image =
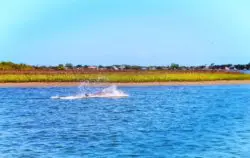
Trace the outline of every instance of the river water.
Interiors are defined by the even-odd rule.
[[[198,157],[211,158],[224,157],[222,158],[243,157],[250,157],[250,85],[226,85],[222,86],[155,86],[133,87],[119,87],[119,89],[128,94],[130,97],[118,98],[96,98],[74,99],[69,100],[51,99],[51,96],[70,96],[75,94],[79,91],[77,87],[37,88],[0,88],[0,157],[51,157],[56,158],[69,157],[73,158],[82,157],[144,157],[191,158]]]

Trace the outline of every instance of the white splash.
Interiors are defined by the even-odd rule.
[[[101,89],[99,87],[97,92],[92,92],[90,91],[95,91],[93,87],[93,90],[91,90],[91,88],[86,86],[85,84],[81,84],[79,87],[80,91],[80,93],[76,95],[70,96],[52,96],[51,99],[57,99],[72,100],[76,99],[93,98],[117,98],[128,97],[128,94],[118,89],[117,88],[115,85],[105,88]]]

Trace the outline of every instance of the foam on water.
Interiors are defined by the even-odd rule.
[[[79,93],[77,95],[67,96],[52,96],[51,99],[57,99],[72,100],[76,99],[91,98],[115,98],[128,97],[128,94],[118,89],[117,88],[115,85],[109,86],[111,87],[101,88],[92,88],[87,85],[87,83],[83,83],[78,87],[79,89]]]

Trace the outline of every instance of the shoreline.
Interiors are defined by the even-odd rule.
[[[250,80],[221,80],[217,81],[183,81],[175,82],[177,81],[171,82],[141,82],[121,83],[90,83],[87,85],[92,86],[108,86],[112,85],[123,86],[166,86],[186,86],[209,85],[236,85],[249,84],[250,86]],[[0,88],[15,87],[73,87],[78,86],[82,83],[80,82],[25,82],[21,83],[0,83]]]

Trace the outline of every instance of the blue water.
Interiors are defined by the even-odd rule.
[[[78,91],[76,87],[68,88],[0,88],[0,157],[48,157],[59,158],[68,157],[72,158],[81,157],[154,157],[181,158],[217,158],[250,157],[250,85],[237,85],[233,86],[163,86],[141,87],[125,87],[119,88],[131,95],[130,97],[117,99],[99,98],[76,100],[60,100],[50,99],[51,96],[60,95],[70,95],[74,94]]]
[[[250,70],[242,70],[244,71],[239,71],[246,74],[250,74]]]

